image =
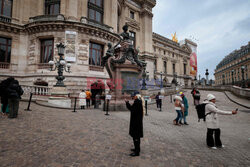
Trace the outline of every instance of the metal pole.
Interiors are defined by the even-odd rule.
[[[171,104],[172,102],[172,95],[171,93],[170,98]]]
[[[162,111],[162,99],[160,99],[160,111]]]
[[[30,105],[32,98],[33,93],[31,91],[29,101],[27,109],[24,110],[26,111],[33,111],[30,109]]]
[[[76,112],[76,105],[77,97],[75,97],[74,110],[74,111],[71,112]]]
[[[107,107],[106,114],[104,114],[108,116],[109,114],[108,115],[109,105],[109,99],[107,99]]]
[[[147,99],[145,102],[145,107],[146,111],[145,116],[148,116],[147,109]]]

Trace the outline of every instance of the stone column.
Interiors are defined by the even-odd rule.
[[[68,20],[73,21],[77,21],[77,16],[78,2],[77,0],[69,0],[68,7]]]
[[[18,56],[17,60],[18,62],[17,73],[23,73],[21,74],[25,73],[25,70],[27,66],[27,58],[28,52],[27,48],[28,44],[28,36],[26,34],[22,33],[21,33],[19,37],[18,55],[16,56]]]

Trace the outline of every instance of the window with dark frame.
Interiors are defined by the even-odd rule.
[[[0,15],[10,17],[12,17],[12,10],[13,0],[0,0]]]
[[[175,63],[173,63],[173,75],[175,72]]]
[[[88,3],[88,18],[91,20],[93,20],[100,23],[103,23],[103,15],[104,11],[103,6],[103,0],[89,0]]]
[[[103,54],[103,45],[91,42],[90,41],[89,48],[89,65],[97,66],[101,66],[101,62]]]
[[[154,60],[154,73],[158,72],[157,71],[157,60]]]
[[[60,0],[45,0],[45,15],[56,15],[60,14]]]
[[[132,11],[130,11],[130,18],[132,19],[136,18],[134,17],[135,15],[136,14]]]
[[[164,61],[164,73],[167,73],[167,63],[168,62]]]
[[[5,63],[10,63],[11,55],[11,44],[12,40],[8,38],[0,37],[0,62]]]
[[[132,31],[129,31],[129,34],[131,42],[134,47],[135,49],[136,47],[136,33]]]
[[[186,64],[184,62],[183,66],[184,64],[184,75],[186,75]]]
[[[41,42],[40,57],[40,63],[47,63],[51,60],[53,60],[54,46],[53,48],[54,42],[54,40],[52,39],[44,39],[40,40]]]

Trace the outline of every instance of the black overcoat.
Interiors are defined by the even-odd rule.
[[[126,104],[127,108],[129,109],[131,113],[130,122],[129,133],[131,137],[136,138],[142,138],[143,136],[143,112],[142,101],[138,99],[136,99],[133,104],[134,105],[130,105],[128,101]]]

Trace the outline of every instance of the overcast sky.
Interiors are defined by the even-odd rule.
[[[175,32],[177,33],[177,37],[179,41],[188,38],[197,43],[198,71],[198,75],[199,73],[203,78],[207,67],[210,74],[209,79],[214,78],[213,74],[217,64],[227,55],[236,49],[239,49],[242,45],[246,45],[250,39],[250,0],[157,0],[157,3],[153,10],[154,15],[153,20],[153,31],[166,37],[172,39],[171,35]]]

